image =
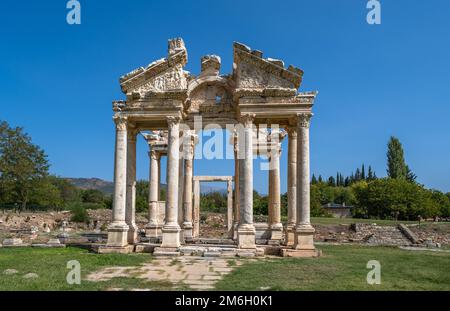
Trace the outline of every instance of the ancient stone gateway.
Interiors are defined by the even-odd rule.
[[[276,245],[283,256],[317,256],[319,252],[314,245],[313,238],[314,230],[310,222],[310,190],[309,129],[312,108],[317,92],[298,92],[302,79],[303,71],[291,65],[286,68],[282,60],[263,58],[262,53],[237,42],[233,45],[234,61],[231,75],[219,74],[221,62],[219,56],[211,55],[202,57],[200,74],[195,76],[184,70],[187,60],[187,51],[181,38],[169,40],[167,57],[135,70],[120,78],[120,86],[127,99],[113,102],[114,119],[116,130],[113,218],[108,230],[108,243],[100,248],[99,252],[128,252],[139,242],[135,220],[136,144],[137,133],[144,133],[150,148],[150,175],[149,222],[146,228],[146,235],[151,243],[159,243],[154,249],[155,254],[178,254],[180,247],[195,238],[195,194],[199,192],[198,183],[200,179],[193,176],[194,147],[197,142],[197,133],[212,125],[231,130],[235,164],[234,189],[234,200],[230,199],[227,224],[235,243],[235,249],[248,252],[262,253],[256,242],[258,226],[253,223],[253,159],[255,155],[265,155],[269,160],[269,221],[266,227],[270,246]],[[281,140],[288,135],[288,223],[283,227],[280,214],[280,164]],[[159,201],[160,156],[167,156],[167,198],[165,202]],[[231,195],[232,179],[228,181],[228,194]]]
[[[193,180],[194,184],[193,189],[193,221],[193,229],[191,232],[187,232],[188,237],[190,235],[195,238],[199,237],[200,211],[200,182],[227,182],[227,212],[226,216],[227,230],[229,237],[233,237],[233,185],[232,187],[233,180],[233,176],[194,176]],[[186,232],[185,235],[186,238]]]

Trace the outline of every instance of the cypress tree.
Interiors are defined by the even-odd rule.
[[[416,176],[409,168],[406,164],[404,157],[404,153],[402,145],[397,138],[392,136],[389,141],[388,145],[387,156],[387,173],[390,178],[399,179],[405,179],[409,181],[414,182],[416,178]]]

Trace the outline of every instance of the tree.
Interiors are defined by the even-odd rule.
[[[88,203],[103,204],[104,200],[104,195],[100,190],[96,189],[88,189],[82,191],[82,200],[84,203]]]
[[[361,170],[361,179],[364,180],[366,179],[365,171],[365,167],[363,163],[362,165]]]
[[[332,176],[331,175],[328,179],[328,185],[331,186],[336,186],[336,181],[334,177]]]
[[[312,176],[311,184],[316,184],[317,182],[317,180],[314,174]]]
[[[406,179],[411,182],[415,182],[417,177],[410,169],[408,165],[406,165]]]
[[[30,199],[30,196],[33,190],[42,180],[48,176],[48,172],[49,166],[46,155],[42,149],[38,146],[33,144],[29,135],[21,127],[11,128],[4,120],[0,125],[0,192],[1,201],[8,203],[19,203],[21,209],[25,209]]]
[[[323,181],[323,179],[321,175],[319,175],[318,180],[319,183],[322,183]]]
[[[387,159],[387,173],[390,178],[397,179],[407,179],[407,168],[404,157],[404,153],[402,145],[399,140],[395,137],[391,136],[388,144]]]
[[[369,166],[368,171],[367,180],[370,181],[374,179],[374,174],[370,165]]]

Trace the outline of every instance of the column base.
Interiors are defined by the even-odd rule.
[[[293,246],[295,242],[295,224],[288,224],[286,227],[286,245],[289,246]]]
[[[183,235],[184,241],[185,241],[189,242],[193,240],[193,227],[192,223],[188,222],[184,222],[183,225]]]
[[[137,239],[138,231],[138,227],[134,224],[129,224],[129,228],[127,237],[128,241],[128,244],[132,244],[132,245],[136,243]]]
[[[299,250],[315,250],[314,241],[314,234],[315,230],[311,225],[307,224],[308,225],[300,225],[296,226],[294,235],[295,233],[294,246],[293,244],[294,249]]]
[[[153,239],[157,239],[161,238],[162,234],[162,226],[158,224],[150,224],[150,223],[145,226],[145,236],[148,238]]]
[[[181,246],[180,237],[181,227],[176,223],[172,224],[164,225],[162,229],[162,241],[161,248],[178,248]]]
[[[281,241],[283,234],[283,227],[281,223],[278,223],[270,225],[270,231],[271,235],[270,240],[275,241]]]
[[[322,253],[321,250],[317,249],[308,250],[288,249],[282,249],[282,251],[281,253],[283,257],[295,257],[300,258],[317,257],[321,256]]]
[[[255,228],[253,224],[245,224],[247,225],[242,225],[238,227],[237,234],[238,248],[243,249],[255,249],[256,247],[256,233]]]
[[[233,228],[233,235],[232,239],[236,241],[237,241],[238,237],[238,223],[236,223],[238,222],[234,223]]]
[[[134,249],[134,245],[127,245],[122,247],[114,246],[102,245],[98,247],[97,252],[97,253],[102,254],[126,254],[133,253]]]
[[[110,247],[124,247],[128,245],[128,234],[129,226],[125,223],[114,223],[114,222],[109,225],[108,230],[108,235],[107,246]]]

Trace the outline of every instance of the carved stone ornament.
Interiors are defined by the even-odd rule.
[[[253,123],[254,120],[256,116],[256,114],[245,114],[240,117],[240,123],[241,123],[246,127],[250,127]]]
[[[116,125],[116,129],[122,131],[128,130],[127,129],[127,117],[125,116],[116,114],[116,115],[113,116],[113,119]]]
[[[180,123],[181,119],[180,117],[176,116],[169,116],[167,117],[166,117],[169,128],[169,129],[174,128],[172,127]]]
[[[310,119],[312,118],[313,114],[311,113],[301,113],[297,115],[298,117],[298,123],[299,127],[308,128],[309,128],[310,124]]]

